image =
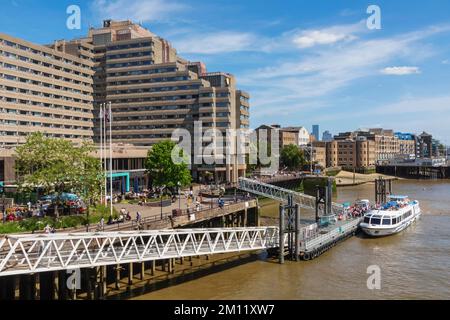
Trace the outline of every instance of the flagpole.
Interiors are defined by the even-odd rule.
[[[103,164],[104,170],[104,181],[105,199],[105,206],[109,205],[108,204],[107,199],[107,153],[106,149],[107,143],[106,116],[107,112],[106,107],[106,103],[103,103],[103,110],[104,112],[102,122],[103,120],[103,135],[104,139],[103,144],[104,166]]]
[[[101,167],[102,179],[100,190],[101,192],[100,203],[103,204],[103,173],[104,175],[103,166],[103,107],[101,103],[100,105],[100,111],[99,115],[100,125],[100,155]],[[105,192],[106,194],[106,189]]]
[[[113,156],[112,149],[112,122],[113,120],[111,108],[111,100],[109,103],[109,119],[110,129],[109,127],[110,133],[110,185],[111,203],[111,207],[110,211],[111,217],[113,214],[113,192],[112,173],[113,168],[112,163],[112,154]]]

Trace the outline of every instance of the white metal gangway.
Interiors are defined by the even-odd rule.
[[[284,203],[288,202],[289,195],[293,197],[293,202],[298,205],[302,208],[311,209],[315,209],[316,203],[316,198],[302,193],[279,187],[269,184],[265,183],[255,180],[244,178],[239,178],[239,189],[248,192],[258,195],[273,199]],[[342,204],[332,203],[332,213],[337,214],[342,213],[344,209]],[[321,207],[320,210],[324,210]]]
[[[277,248],[279,241],[279,230],[275,227],[250,227],[246,228],[190,229],[137,231],[123,232],[56,234],[34,235],[14,235],[0,238],[0,276],[16,275],[42,272],[83,268],[139,262],[204,255],[250,251],[273,248]]]

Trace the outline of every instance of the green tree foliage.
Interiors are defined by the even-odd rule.
[[[164,186],[172,190],[177,187],[179,182],[182,187],[190,185],[192,179],[188,164],[189,160],[184,152],[180,147],[170,140],[166,140],[152,146],[152,150],[149,150],[146,162],[146,167],[155,186],[160,187]],[[175,155],[179,161],[174,162],[171,155]]]
[[[305,159],[303,151],[297,146],[292,144],[284,147],[281,151],[281,161],[282,165],[286,167],[290,170],[295,170],[301,168],[305,163]]]
[[[20,191],[31,191],[37,188],[43,189],[46,194],[65,192],[73,192],[89,203],[93,202],[99,196],[102,179],[100,160],[90,155],[94,149],[93,145],[89,143],[84,143],[80,146],[75,146],[72,142],[62,139],[47,138],[41,133],[34,133],[27,137],[27,142],[16,149],[17,157],[15,165],[18,181]]]

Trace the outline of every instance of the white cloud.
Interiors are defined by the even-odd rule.
[[[344,41],[351,41],[357,38],[354,34],[359,33],[366,31],[363,26],[362,22],[356,24],[348,25],[333,26],[333,27],[314,30],[309,30],[297,31],[295,35],[293,36],[292,41],[297,47],[302,48],[309,48],[320,45],[328,45]]]
[[[421,62],[421,59],[433,57],[436,53],[433,47],[423,45],[423,40],[442,32],[450,31],[450,27],[433,27],[422,30],[386,38],[371,40],[364,40],[360,39],[337,46],[332,49],[319,47],[315,48],[296,58],[291,57],[279,60],[267,67],[256,70],[247,70],[245,74],[238,77],[239,83],[251,88],[252,97],[253,115],[257,118],[267,116],[270,110],[273,115],[277,114],[278,107],[295,114],[304,106],[318,100],[325,105],[333,105],[334,98],[330,95],[350,85],[360,79],[377,75],[382,67],[396,59],[401,58],[405,60]],[[415,54],[418,50],[422,52],[419,60]]]
[[[322,31],[318,30],[309,31],[305,32],[300,36],[293,39],[293,41],[298,47],[303,48],[307,48],[312,47],[316,45],[321,45],[332,44],[344,40],[350,40],[353,38],[351,35],[335,33],[329,33]]]
[[[417,67],[413,67],[404,66],[400,67],[387,67],[379,71],[383,74],[388,75],[393,75],[400,76],[414,74],[420,74],[421,72],[419,68]]]
[[[139,22],[146,22],[161,21],[166,19],[179,12],[187,9],[187,6],[175,0],[94,0],[92,4],[92,8],[95,13],[103,18],[109,18],[119,20],[128,20],[128,19]]]
[[[255,35],[249,33],[227,32],[217,32],[219,33],[201,34],[184,37],[178,40],[174,40],[174,45],[180,53],[213,54],[227,53],[232,52],[254,50],[258,40]]]

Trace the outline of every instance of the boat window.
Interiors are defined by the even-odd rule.
[[[365,217],[364,219],[364,223],[369,223],[370,221],[370,217]]]
[[[393,225],[397,224],[397,218],[392,218],[392,224],[395,224]]]
[[[380,225],[381,223],[381,219],[379,218],[372,217],[371,222],[372,225]]]
[[[387,218],[384,218],[382,224],[385,225],[391,225],[391,219]]]

